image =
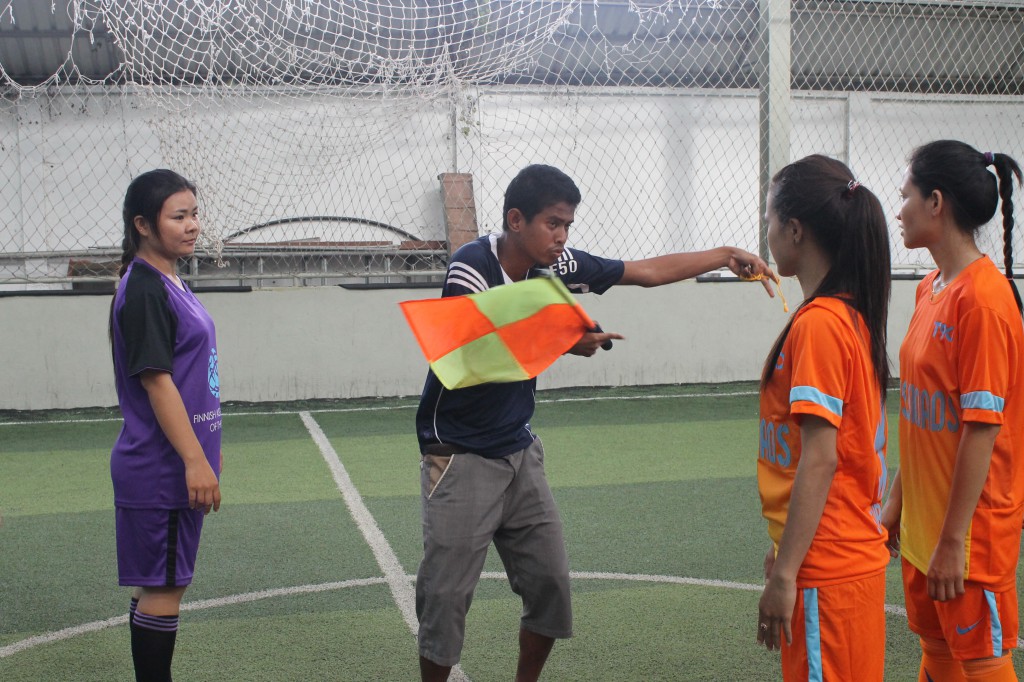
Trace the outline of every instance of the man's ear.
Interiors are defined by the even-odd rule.
[[[519,208],[512,208],[507,212],[506,221],[508,230],[514,232],[519,232],[525,222],[525,217]]]

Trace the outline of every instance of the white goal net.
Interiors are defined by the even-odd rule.
[[[571,243],[598,254],[629,259],[727,244],[762,250],[761,202],[766,174],[785,161],[818,151],[844,160],[883,201],[892,223],[894,268],[911,273],[930,266],[927,253],[905,251],[894,216],[900,178],[910,149],[930,139],[953,137],[1024,160],[1024,8],[1017,0],[983,2],[772,0],[131,0],[0,0],[0,199],[0,288],[109,286],[121,239],[120,203],[131,176],[155,167],[172,167],[198,185],[206,240],[182,271],[198,283],[230,285],[405,284],[436,281],[454,244],[500,228],[503,187],[520,168],[535,161],[559,166],[575,179],[583,194]],[[983,235],[983,247],[1002,263],[1001,231],[993,224]],[[1024,261],[1019,229],[1014,254]],[[766,139],[778,148],[765,156]]]

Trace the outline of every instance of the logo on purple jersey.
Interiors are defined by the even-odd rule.
[[[220,398],[220,391],[219,372],[217,351],[214,347],[210,352],[208,367],[208,383],[211,394],[218,399]]]

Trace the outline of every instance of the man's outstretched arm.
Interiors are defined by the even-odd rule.
[[[735,247],[719,247],[711,250],[694,252],[682,252],[633,261],[625,261],[623,275],[618,284],[653,287],[689,279],[716,269],[727,267],[737,276],[744,279],[759,279],[770,296],[775,297],[769,281],[776,277],[766,262],[756,255]]]

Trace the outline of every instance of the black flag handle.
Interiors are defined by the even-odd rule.
[[[601,344],[601,348],[607,351],[612,349],[613,343],[611,339],[607,339]],[[593,333],[603,333],[603,330],[599,324],[595,324],[594,328],[590,330]]]

